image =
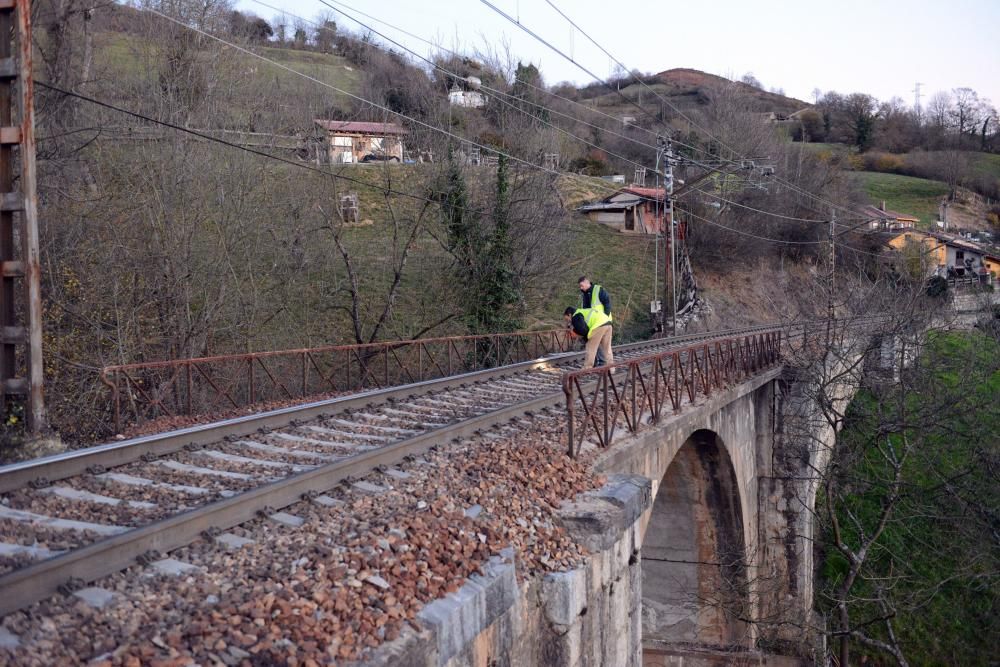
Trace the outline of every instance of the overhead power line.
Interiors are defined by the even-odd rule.
[[[434,198],[381,185],[376,185],[351,177],[318,168],[309,164],[292,160],[243,145],[231,142],[224,139],[152,117],[72,90],[67,90],[45,82],[36,80],[34,84],[59,94],[73,98],[185,134],[197,137],[206,141],[221,145],[312,172],[333,179],[380,192],[403,197],[428,204],[441,205],[440,200]],[[558,223],[556,227],[574,233],[587,233],[589,230]],[[465,212],[483,213],[491,209],[487,206],[477,207],[455,207]],[[92,128],[98,132],[101,128]]]
[[[684,214],[699,220],[710,225],[744,236],[772,243],[788,245],[817,245],[826,244],[827,240],[807,241],[794,241],[772,238],[754,234],[730,227],[693,213],[689,211],[684,211]]]
[[[637,77],[593,38],[570,19],[549,0],[546,0],[561,16],[631,76],[652,92],[654,96],[699,130],[711,140],[727,148],[737,155],[739,154],[720,139],[691,120],[675,105],[660,95]],[[590,76],[597,82],[606,83],[603,79],[516,19],[500,9],[489,0],[479,0],[485,5]],[[775,179],[791,189],[826,205],[851,214],[856,215],[852,210],[808,191],[780,177]],[[648,115],[648,111],[617,90],[621,97]],[[720,158],[735,165],[737,160]],[[611,90],[615,90],[610,84],[606,84]],[[746,156],[738,156],[743,160]],[[686,145],[676,141],[681,145]]]
[[[416,125],[452,138],[485,151],[503,155],[512,161],[524,165],[529,168],[568,178],[585,179],[589,187],[602,187],[606,190],[617,191],[617,189],[603,182],[597,182],[591,178],[560,171],[535,164],[497,148],[484,145],[403,113],[395,111],[384,105],[355,94],[292,68],[279,62],[177,19],[154,9],[146,8],[140,11],[149,12],[182,27],[202,35],[252,57],[268,63],[278,68],[365,104],[384,112],[407,120]]]
[[[357,14],[425,44],[430,47],[460,58],[467,56],[384,20],[366,13],[338,0],[327,0],[340,8],[345,8]],[[620,118],[537,85],[530,81],[514,76],[514,83],[518,83],[590,113],[621,123]],[[586,121],[582,119],[536,103],[530,103],[550,112],[583,124],[596,130],[656,151],[656,146]],[[252,2],[272,10],[281,12],[312,25],[321,30],[331,30],[313,21],[290,13],[260,0],[252,0]],[[633,126],[635,130],[645,133],[655,138],[658,133],[641,126]],[[341,10],[336,10],[351,20],[370,29],[370,27],[358,21]],[[503,94],[484,84],[483,88],[492,92]]]
[[[36,80],[34,84],[65,96],[71,97],[157,125],[165,127],[215,143],[240,150],[339,180],[357,185],[386,191],[387,189],[367,183],[362,180],[320,169],[309,164],[289,159],[239,144],[205,133],[151,117],[145,114],[118,106],[71,90],[67,90],[43,81]],[[389,190],[394,194],[412,197],[429,201],[433,200],[408,193]]]
[[[512,102],[508,101],[510,97],[517,102],[524,103],[526,102],[502,91],[483,85],[482,88],[495,94],[501,102],[515,111],[523,114],[590,147],[601,150],[618,159],[641,168],[649,169],[649,167],[624,156],[615,153],[531,113]],[[351,16],[342,10],[339,10],[343,16],[423,61],[435,69],[457,79],[464,79],[460,75],[441,66],[400,43],[390,38],[366,24]],[[526,103],[552,113],[558,113],[553,109],[530,102]],[[324,0],[318,0],[323,4],[335,10],[335,7]]]

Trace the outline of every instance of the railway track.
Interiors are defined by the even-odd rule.
[[[565,400],[560,384],[563,370],[577,365],[583,354],[569,352],[544,359],[410,385],[317,402],[168,433],[99,446],[0,468],[0,616],[60,591],[69,592],[88,582],[139,562],[154,562],[167,552],[204,537],[224,542],[239,539],[224,530],[262,515],[294,525],[297,518],[279,510],[304,498],[323,505],[335,502],[324,493],[343,483],[365,488],[361,477],[376,469],[393,477],[393,465],[453,439],[470,436],[521,415],[553,407]],[[691,343],[775,330],[768,326],[684,336],[616,347],[616,359],[627,359]]]

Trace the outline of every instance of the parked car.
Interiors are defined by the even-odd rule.
[[[399,162],[399,158],[397,156],[378,153],[369,153],[362,157],[360,161],[363,163],[378,162]]]

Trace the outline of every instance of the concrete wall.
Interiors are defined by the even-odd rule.
[[[527,665],[580,666],[638,666],[750,664],[779,666],[801,664],[801,659],[762,653],[760,648],[806,657],[812,648],[802,626],[812,616],[812,513],[816,492],[815,470],[825,467],[836,433],[820,416],[814,388],[843,372],[855,359],[843,353],[796,377],[777,369],[695,403],[635,436],[615,443],[596,458],[594,466],[610,478],[601,491],[585,494],[561,510],[559,521],[591,554],[585,567],[517,581],[512,552],[492,560],[483,576],[473,577],[458,593],[430,604],[420,613],[421,632],[412,632],[381,648],[367,664],[446,667]],[[848,382],[833,387],[835,403],[845,405],[857,388]],[[720,567],[729,567],[738,574],[730,591],[719,582]],[[722,589],[731,594],[719,604],[710,599]],[[735,561],[726,553],[726,545],[740,547]]]
[[[595,465],[600,471],[635,474],[651,478],[654,498],[666,510],[671,503],[660,502],[661,484],[676,456],[696,432],[706,431],[716,435],[723,448],[738,502],[713,508],[707,505],[675,520],[674,529],[679,521],[688,523],[687,530],[693,541],[680,548],[697,549],[686,554],[681,551],[673,551],[673,559],[710,563],[720,557],[717,520],[719,512],[736,512],[744,547],[744,612],[749,619],[756,616],[758,604],[757,584],[761,547],[759,541],[758,500],[759,476],[769,474],[771,460],[773,393],[772,381],[780,372],[775,370],[687,407],[681,414],[668,416],[656,427],[645,430],[639,436],[617,443],[599,458]],[[748,648],[755,644],[757,631],[753,625],[744,626],[740,637],[724,636],[720,629],[721,620],[717,612],[710,613],[699,601],[698,588],[711,579],[697,576],[706,570],[685,573],[683,562],[671,568],[644,562],[643,588],[647,602],[643,612],[643,631],[645,640],[692,641]],[[642,517],[644,556],[647,543],[657,550],[665,540],[677,548],[681,529],[662,536],[660,524],[653,522],[653,534],[647,531],[656,505]],[[672,597],[676,600],[685,587],[685,580],[696,589],[685,592],[689,600],[686,615],[683,604],[664,605],[664,598]],[[714,541],[717,553],[703,549]],[[650,561],[659,555],[650,550]]]
[[[411,632],[380,648],[365,664],[391,667],[514,667],[524,665],[543,665],[555,667],[638,667],[641,662],[639,520],[651,502],[650,481],[635,476],[613,475],[601,490],[585,494],[559,511],[559,521],[579,543],[592,552],[585,567],[517,582],[512,550],[491,561],[483,575],[472,578],[456,593],[426,606],[417,618],[424,630]]]
[[[839,349],[811,368],[787,374],[775,385],[775,416],[772,469],[769,475],[762,475],[760,495],[761,539],[760,604],[759,615],[763,641],[785,652],[806,655],[813,650],[813,640],[804,629],[819,622],[813,609],[813,583],[814,571],[813,546],[815,502],[822,472],[828,465],[836,439],[836,429],[824,415],[820,402],[821,386],[824,400],[832,404],[831,414],[842,414],[858,389],[864,346],[858,345],[851,349]]]
[[[955,311],[960,313],[967,312],[975,312],[989,310],[990,306],[1000,304],[1000,290],[991,292],[989,291],[970,290],[964,292],[954,291],[952,295],[952,305]]]

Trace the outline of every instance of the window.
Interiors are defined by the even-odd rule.
[[[352,138],[344,136],[334,136],[333,139],[333,145],[339,147],[352,147]]]

